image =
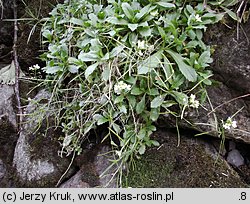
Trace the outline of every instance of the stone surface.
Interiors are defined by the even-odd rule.
[[[79,171],[67,181],[65,182],[61,185],[60,184],[60,188],[89,188],[90,186],[89,184],[83,181],[82,180],[82,175],[83,175],[82,171]]]
[[[14,126],[12,127],[17,127],[16,114],[14,109],[15,105],[15,97],[14,88],[13,86],[5,85],[1,85],[0,83],[0,118],[5,118]]]
[[[240,166],[244,165],[244,159],[243,157],[237,149],[234,149],[232,150],[228,153],[227,160],[228,163],[236,167],[240,167]]]
[[[112,168],[108,169],[112,163],[111,162],[110,160],[114,159],[114,156],[111,154],[110,156],[109,152],[111,152],[111,148],[108,146],[102,146],[97,153],[95,158],[94,161],[95,170],[99,176],[99,180],[100,184],[98,184],[102,187],[114,188],[117,187],[116,180],[116,176],[114,176],[115,171],[116,169],[114,165]]]
[[[58,156],[58,151],[60,148],[58,141],[58,139],[60,136],[60,131],[56,130],[52,128],[47,129],[48,125],[53,123],[53,117],[47,114],[46,109],[47,104],[50,94],[42,89],[37,95],[30,103],[27,107],[25,113],[28,115],[25,119],[15,150],[13,165],[16,171],[16,175],[17,179],[21,185],[27,186],[38,187],[51,187],[55,186],[58,181],[69,165],[70,161],[66,158],[62,158]],[[69,172],[69,173],[73,172],[73,166]]]
[[[235,115],[233,119],[237,121],[237,128],[232,128],[229,130],[225,130],[224,136],[227,138],[236,140],[241,141],[246,143],[250,143],[250,120],[248,106],[248,101],[241,99],[234,100],[238,95],[230,88],[222,84],[214,87],[209,87],[207,92],[211,103],[207,102],[201,107],[197,110],[191,109],[186,109],[184,116],[186,120],[179,120],[179,128],[189,128],[194,129],[200,132],[205,132],[209,135],[216,137],[223,137],[219,134],[222,126],[222,120],[226,121],[228,117]],[[175,118],[170,115],[164,115],[159,122],[159,125],[163,127],[175,127]]]
[[[249,20],[245,23],[241,23],[239,31],[236,27],[238,25],[233,21],[228,20],[226,24],[219,23],[215,25],[208,29],[205,35],[206,42],[216,49],[213,56],[214,62],[212,68],[220,81],[227,86],[242,93],[250,93],[250,63],[249,59],[250,49],[249,43],[250,35],[250,29]],[[236,38],[238,34],[238,39]],[[229,27],[225,25],[229,25]]]
[[[179,187],[183,188],[212,187],[212,188],[219,187],[248,187],[244,182],[243,183],[237,173],[231,168],[223,158],[219,156],[211,142],[212,138],[206,139],[191,136],[187,137],[185,133],[181,133],[180,144],[178,147],[177,133],[173,132],[161,130],[154,133],[154,138],[160,142],[161,146],[148,149],[143,157],[135,163],[135,169],[130,171],[128,175],[126,175],[123,181],[125,187],[163,188],[172,188]]]
[[[108,168],[112,164],[109,159],[115,158],[108,154],[111,150],[109,146],[100,144],[93,149],[82,154],[80,157],[76,158],[76,160],[81,166],[79,171],[71,178],[60,186],[62,188],[77,188],[100,187],[104,187],[113,188],[117,187],[116,180],[117,176],[113,176],[115,171],[115,167]]]
[[[5,166],[2,160],[0,158],[0,183],[1,181],[5,175],[6,171]]]

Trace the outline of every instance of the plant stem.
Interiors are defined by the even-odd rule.
[[[13,49],[13,55],[15,67],[15,85],[14,89],[17,103],[18,113],[18,129],[20,132],[20,129],[22,121],[22,111],[20,99],[19,84],[20,68],[18,60],[17,49],[17,34],[18,30],[17,19],[17,7],[16,0],[13,0],[13,4],[14,22],[14,32]]]

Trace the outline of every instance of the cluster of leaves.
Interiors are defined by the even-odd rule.
[[[68,0],[62,4],[58,4],[52,11],[43,28],[42,34],[44,38],[44,43],[48,45],[48,51],[41,56],[46,62],[44,69],[48,77],[44,82],[51,90],[52,94],[51,103],[58,108],[59,123],[65,134],[62,144],[62,151],[69,154],[73,151],[81,152],[81,142],[87,138],[90,131],[101,125],[105,124],[108,128],[108,133],[105,137],[110,139],[119,161],[126,162],[136,156],[144,154],[146,147],[160,144],[149,137],[156,129],[154,123],[160,115],[168,113],[180,118],[184,109],[189,107],[189,95],[195,91],[202,101],[202,92],[207,85],[211,85],[210,78],[213,74],[207,68],[212,61],[210,54],[210,47],[203,43],[203,34],[208,25],[218,22],[223,18],[224,13],[213,10],[217,5],[223,3],[211,2],[204,6],[203,1],[158,0]],[[111,134],[119,139],[119,143],[113,141]]]

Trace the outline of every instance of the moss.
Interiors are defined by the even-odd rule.
[[[133,187],[167,188],[172,187],[180,187],[184,188],[193,187],[245,187],[247,186],[241,181],[239,177],[222,159],[218,159],[216,163],[212,156],[205,151],[205,148],[194,140],[182,137],[181,144],[178,148],[175,135],[170,135],[167,132],[157,131],[158,136],[166,139],[160,148],[150,148],[141,159],[137,161],[135,169],[129,172],[126,178],[123,179],[123,185]]]

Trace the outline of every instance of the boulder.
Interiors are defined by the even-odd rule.
[[[17,131],[17,126],[15,108],[15,97],[14,90],[13,86],[4,85],[0,85],[0,178],[1,182],[0,183],[0,187],[9,187],[8,177],[10,176],[11,169],[14,152],[15,146],[18,138]]]
[[[112,164],[110,160],[114,158],[112,154],[110,156],[111,148],[107,145],[100,144],[89,151],[87,151],[80,156],[76,158],[76,162],[81,166],[79,171],[71,178],[60,186],[62,188],[77,188],[100,187],[104,187],[113,188],[117,187],[116,178],[117,180],[116,174],[114,177],[115,170],[116,170],[115,166],[112,166]]]
[[[13,86],[5,85],[1,85],[0,83],[0,117],[3,118],[4,118],[11,123],[12,126],[16,128],[17,126],[16,114],[15,110],[16,111],[14,107],[15,107],[15,97],[14,88]]]
[[[232,150],[228,153],[227,160],[228,163],[236,167],[239,167],[245,164],[244,162],[244,158],[243,157],[237,149],[234,149]]]
[[[178,187],[182,188],[217,187],[233,187],[237,188],[242,187],[247,187],[247,184],[244,183],[239,176],[218,153],[212,144],[211,140],[214,140],[210,138],[193,137],[189,132],[189,136],[185,133],[181,133],[180,142],[178,147],[178,137],[176,133],[168,130],[159,130],[154,133],[153,137],[161,143],[160,147],[149,148],[146,152],[135,164],[135,168],[133,169],[124,177],[123,182],[124,187],[162,188],[173,188]]]
[[[13,162],[13,167],[15,168],[17,181],[20,183],[20,186],[35,187],[55,187],[57,183],[60,178],[64,173],[70,164],[70,160],[67,158],[61,158],[58,154],[60,147],[58,139],[62,134],[60,130],[54,129],[52,125],[54,121],[53,116],[46,112],[46,106],[48,106],[48,101],[51,95],[47,92],[45,90],[41,90],[33,100],[31,100],[25,111],[26,117],[18,139],[15,151]],[[74,172],[74,168],[72,165],[66,176]]]
[[[190,129],[190,128],[198,131],[221,139],[226,138],[232,139],[244,142],[250,144],[250,122],[248,106],[248,102],[242,99],[234,100],[237,96],[234,91],[223,84],[218,85],[220,86],[213,87],[209,87],[207,91],[209,96],[210,104],[208,101],[196,110],[190,108],[185,110],[184,116],[185,120],[179,120],[178,122],[179,128]],[[175,123],[176,119],[170,115],[163,115],[158,123],[159,126],[164,127],[175,127]],[[221,135],[222,127],[222,120],[225,121],[231,116],[235,116],[233,118],[237,123],[237,128],[225,129],[225,133]]]
[[[6,172],[6,169],[4,164],[2,160],[0,158],[0,183],[1,181],[4,177]]]
[[[11,49],[12,51],[13,37],[13,31],[14,25],[12,21],[4,21],[7,19],[13,19],[13,1],[9,0],[1,0],[2,4],[0,4],[1,19],[0,22],[0,36],[1,34],[0,43],[0,56],[10,55]],[[6,59],[0,58],[0,62],[5,60]],[[11,60],[7,60],[6,63],[9,63],[10,61]]]

